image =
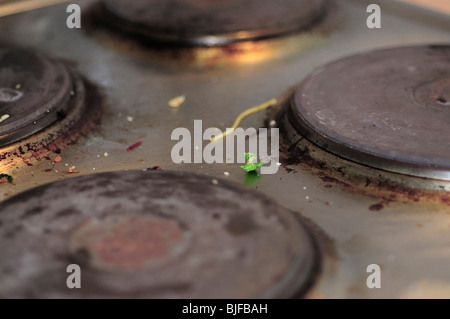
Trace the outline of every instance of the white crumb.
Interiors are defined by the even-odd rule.
[[[172,99],[168,102],[168,104],[170,108],[179,108],[183,103],[184,105],[185,99],[186,101],[186,97],[185,95],[181,95],[181,96],[176,97]]]
[[[8,119],[10,116],[9,114],[5,114],[1,116],[0,119],[0,123]]]

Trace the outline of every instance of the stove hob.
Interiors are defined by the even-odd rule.
[[[24,138],[46,127],[67,113],[71,105],[69,101],[74,93],[75,87],[80,85],[80,79],[71,74],[70,70],[63,64],[47,57],[40,53],[20,48],[11,47],[3,45],[0,49],[0,81],[1,85],[0,92],[0,113],[9,115],[8,119],[0,123],[0,146],[4,146],[10,143]]]
[[[117,29],[146,39],[152,42],[157,42],[169,44],[193,46],[219,46],[241,41],[262,39],[275,37],[307,29],[323,17],[326,10],[326,0],[282,0],[278,1],[246,0],[164,0],[138,0],[134,1],[114,0],[103,0],[103,11],[100,17],[107,24]]]
[[[408,175],[445,180],[450,180],[450,135],[446,133],[450,131],[450,46],[438,45],[384,49],[361,54],[342,59],[320,68],[302,82],[290,99],[288,109],[290,122],[303,136],[324,149],[344,158],[369,166]]]
[[[70,179],[40,187],[21,194],[2,203],[0,210],[0,297],[78,297],[227,298],[268,298],[300,296],[309,289],[320,269],[320,256],[316,240],[302,219],[256,192],[227,182],[193,174],[161,171],[128,171],[93,175]],[[66,286],[67,266],[74,263],[80,265],[82,272],[82,289],[69,290]]]
[[[101,100],[94,87],[84,79],[66,63],[35,50],[0,44],[0,119],[0,161],[2,161],[2,168],[6,169],[15,162],[14,158],[21,157],[23,161],[29,164],[30,159],[38,157],[47,151],[58,152],[59,148],[72,141],[94,121],[98,120],[100,116],[99,107]]]

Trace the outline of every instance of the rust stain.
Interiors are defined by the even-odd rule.
[[[370,206],[369,205],[369,210],[374,211],[379,211],[383,209],[384,207],[383,202],[379,202],[381,203],[374,204]]]
[[[152,264],[167,260],[176,255],[176,251],[180,250],[186,238],[184,229],[173,220],[154,217],[134,216],[115,221],[113,217],[105,219],[101,223],[97,222],[89,221],[81,226],[73,235],[72,241],[75,248],[74,251],[83,251],[93,265],[103,269],[113,269],[134,270],[141,269]]]
[[[378,203],[374,204],[370,206],[369,205],[369,210],[372,211],[380,211],[386,207],[389,203],[393,201],[393,199],[384,199],[384,200]]]
[[[137,219],[126,221],[112,229],[107,236],[95,244],[95,251],[99,259],[106,263],[115,265],[122,268],[140,268],[149,260],[163,258],[170,254],[171,245],[171,241],[177,242],[183,239],[183,231],[173,223],[158,223],[147,221],[142,221]]]
[[[329,176],[322,172],[319,172],[318,175],[319,178],[323,181],[327,183],[331,183],[342,187],[349,188],[351,187],[351,185],[347,183],[341,181],[336,178]],[[328,185],[330,184],[326,184]]]

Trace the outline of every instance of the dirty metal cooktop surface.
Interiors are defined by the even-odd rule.
[[[0,19],[0,40],[38,48],[49,54],[75,62],[78,71],[101,88],[105,98],[101,125],[77,142],[62,149],[58,154],[62,160],[55,164],[55,153],[51,158],[33,162],[31,166],[19,164],[5,171],[14,177],[14,184],[0,184],[2,200],[40,185],[77,176],[106,172],[138,169],[159,166],[166,170],[184,171],[228,180],[244,187],[252,188],[270,198],[273,202],[309,219],[322,230],[333,253],[325,256],[321,274],[307,297],[406,297],[440,293],[450,295],[449,253],[450,233],[449,204],[446,200],[450,191],[448,182],[390,173],[351,162],[331,155],[299,136],[281,154],[283,166],[276,175],[263,175],[251,180],[239,165],[174,164],[169,156],[174,143],[170,138],[173,129],[177,127],[192,129],[194,120],[202,118],[204,127],[228,128],[240,112],[269,99],[281,97],[319,67],[341,58],[375,49],[404,45],[424,45],[450,42],[449,17],[421,12],[383,2],[382,29],[369,30],[366,25],[368,3],[359,1],[339,1],[337,10],[342,17],[338,27],[328,34],[309,34],[308,40],[299,35],[290,35],[290,41],[306,41],[305,46],[282,57],[260,60],[249,56],[244,63],[222,65],[221,61],[204,67],[175,59],[159,59],[155,54],[109,45],[85,30],[68,29],[65,25],[67,16],[64,4]],[[367,289],[367,266],[374,263],[382,267],[382,289]],[[261,127],[267,117],[264,113],[245,120],[243,127]],[[186,102],[177,110],[168,109],[167,101],[182,94],[187,96]],[[77,234],[89,233],[96,226],[82,225]],[[85,11],[96,1],[79,1]],[[140,140],[142,145],[127,153],[127,148]],[[111,230],[117,221],[107,220],[104,227]],[[351,175],[368,177],[362,185]],[[292,129],[282,139],[299,134]],[[67,169],[74,166],[78,174],[68,174]],[[76,200],[76,191],[63,197]],[[71,246],[74,250],[78,244],[75,239]],[[381,181],[389,181],[388,187]],[[96,266],[104,266],[99,260]],[[8,212],[8,218],[15,214]]]

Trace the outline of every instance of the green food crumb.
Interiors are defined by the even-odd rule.
[[[13,177],[9,175],[5,174],[0,174],[0,179],[5,178],[7,178],[8,182],[11,183],[13,182]]]
[[[247,161],[246,165],[240,167],[242,168],[247,172],[251,172],[255,171],[263,165],[262,163],[255,163],[257,158],[258,157],[254,154],[250,153],[245,153],[245,157]]]

